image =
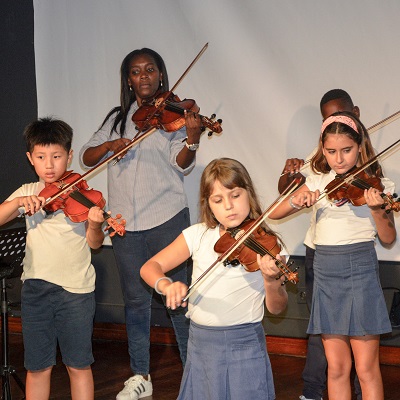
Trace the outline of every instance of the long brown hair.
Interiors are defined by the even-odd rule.
[[[342,134],[347,136],[360,146],[360,156],[359,160],[361,165],[365,164],[368,161],[375,156],[375,152],[371,143],[368,131],[358,118],[352,113],[343,111],[341,112],[337,112],[328,117],[343,116],[350,118],[355,124],[357,130],[355,130],[350,126],[339,121],[328,124],[321,133],[317,153],[311,158],[311,167],[314,173],[328,173],[331,169],[323,153],[323,147],[328,135],[337,134]],[[364,170],[368,175],[373,176],[382,177],[382,170],[378,160]]]

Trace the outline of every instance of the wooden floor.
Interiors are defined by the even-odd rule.
[[[131,375],[127,350],[127,343],[123,341],[115,341],[95,340],[93,349],[96,362],[93,365],[93,370],[95,385],[95,400],[106,400],[115,399],[116,394],[122,389],[124,381]],[[177,346],[165,345],[151,345],[151,375],[153,382],[153,395],[142,399],[147,400],[176,400],[182,372]],[[275,355],[270,355],[274,376],[277,400],[296,400],[301,393],[302,386],[301,375],[304,364],[304,358],[298,357]],[[59,358],[57,366],[53,369],[51,399],[64,400],[70,399],[68,375]],[[386,400],[400,400],[400,388],[399,384],[400,372],[400,367],[382,365],[382,371]],[[9,363],[15,367],[18,376],[25,382],[25,371],[23,367],[23,353],[22,338],[20,334],[9,334]],[[18,400],[23,398],[22,392],[11,376],[12,400]],[[324,399],[328,399],[325,394]]]

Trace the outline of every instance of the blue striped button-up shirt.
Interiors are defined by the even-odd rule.
[[[183,147],[187,129],[183,128],[178,131],[170,133],[158,130],[148,136],[132,147],[123,159],[116,164],[108,163],[108,207],[113,214],[120,213],[126,220],[126,231],[140,231],[150,229],[160,225],[169,220],[184,208],[188,206],[187,198],[184,190],[183,179],[194,167],[195,159],[187,169],[180,168],[175,159]],[[95,147],[107,141],[117,139],[121,137],[113,131],[110,137],[111,126],[116,114],[113,114],[101,129],[94,133],[88,143],[83,146],[80,152],[80,160],[83,167],[89,168],[83,164],[82,155],[87,148]],[[137,132],[131,118],[137,107],[136,101],[131,107],[127,119],[125,137],[131,140]],[[104,158],[108,157],[113,153],[107,153]]]

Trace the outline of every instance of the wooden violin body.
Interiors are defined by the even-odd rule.
[[[136,126],[137,130],[142,131],[152,128],[162,129],[166,132],[173,132],[178,130],[185,126],[185,111],[190,111],[196,113],[201,119],[203,126],[212,132],[221,133],[223,128],[221,126],[222,120],[214,121],[215,115],[210,118],[198,114],[200,109],[194,100],[190,99],[185,99],[182,101],[175,95],[171,92],[165,92],[160,94],[156,94],[156,97],[150,101],[144,101],[137,111],[133,114],[132,119]]]
[[[105,206],[106,202],[101,192],[90,188],[85,180],[81,180],[81,175],[68,170],[61,179],[45,187],[38,195],[46,198],[46,204],[42,207],[46,212],[51,213],[61,209],[67,217],[73,222],[77,223],[86,221],[88,218],[89,209],[94,206],[102,208]],[[114,230],[110,233],[111,237],[117,234],[121,236],[125,235],[125,220],[121,219],[121,215],[117,214],[115,219],[103,210],[103,215],[108,224],[107,230],[111,228]],[[66,186],[70,186],[67,191],[62,191]]]
[[[263,256],[267,254],[275,259],[275,265],[281,270],[280,274],[277,278],[278,280],[281,276],[285,276],[284,284],[288,281],[295,284],[299,281],[298,277],[297,268],[293,271],[284,263],[275,257],[281,251],[281,247],[276,236],[265,231],[263,227],[259,226],[249,237],[232,252],[224,263],[233,265],[242,264],[245,269],[249,272],[253,272],[259,270],[257,259],[257,254]],[[214,250],[218,253],[222,254],[228,249],[236,243],[246,230],[250,229],[255,220],[246,220],[240,227],[228,229],[226,233],[218,240],[214,246]]]
[[[72,222],[82,222],[87,220],[88,216],[88,208],[83,206],[78,201],[73,199],[70,194],[76,191],[84,192],[84,196],[92,202],[94,206],[102,208],[105,206],[106,202],[101,192],[89,188],[89,187],[86,181],[81,181],[64,193],[58,194],[66,185],[79,179],[80,175],[71,171],[67,171],[60,180],[47,186],[40,192],[39,196],[45,197],[46,199],[54,197],[54,200],[44,205],[43,209],[48,212],[51,213],[61,209]]]
[[[375,176],[369,176],[365,171],[361,171],[354,176],[354,178],[347,182],[346,178],[352,174],[348,173],[341,177],[336,178],[325,187],[326,192],[329,200],[340,206],[348,201],[355,206],[361,206],[367,204],[364,195],[364,191],[372,187],[380,191],[384,202],[381,209],[386,209],[387,214],[391,211],[399,211],[399,202],[396,194],[393,195],[383,194],[384,187],[381,181],[381,179]]]

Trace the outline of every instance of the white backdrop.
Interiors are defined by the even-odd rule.
[[[317,143],[320,124],[319,101],[325,92],[334,88],[346,89],[360,108],[362,121],[368,127],[400,110],[400,53],[398,49],[400,41],[400,2],[396,0],[338,0],[334,2],[325,0],[145,0],[34,0],[35,26],[35,49],[39,116],[54,115],[65,120],[74,128],[74,158],[72,169],[82,173],[77,156],[81,147],[98,127],[109,110],[119,103],[119,67],[125,55],[136,48],[149,47],[160,53],[166,62],[171,86],[175,83],[207,41],[210,46],[175,91],[181,98],[195,99],[203,114],[208,116],[215,112],[223,121],[223,135],[209,138],[205,135],[202,139],[195,170],[185,179],[193,223],[197,221],[197,211],[199,178],[205,165],[214,158],[225,156],[239,159],[251,173],[265,208],[278,196],[277,182],[286,158],[307,156]],[[275,224],[292,254],[304,255],[302,242],[309,223],[309,215],[305,214]],[[379,152],[399,138],[400,119],[372,135],[373,145]],[[400,187],[400,150],[383,162],[386,174]],[[390,251],[378,246],[379,258],[383,260],[400,260],[400,247],[398,241]],[[106,193],[106,173],[105,168],[88,181],[91,186]],[[396,214],[396,223],[400,226],[400,218]]]

